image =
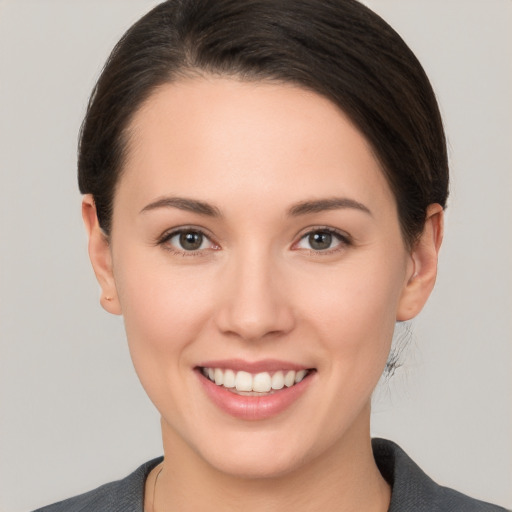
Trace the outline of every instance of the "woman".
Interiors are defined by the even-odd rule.
[[[132,359],[142,384],[161,415],[164,458],[149,462],[123,480],[42,510],[197,510],[206,506],[215,510],[392,510],[500,510],[436,485],[393,442],[370,439],[370,397],[387,363],[395,324],[417,316],[433,288],[443,230],[443,214],[448,192],[446,144],[435,98],[421,66],[396,33],[357,1],[186,1],[162,3],[128,31],[112,54],[95,88],[82,130],[79,157],[79,179],[91,261],[102,290],[101,303],[108,312],[123,315]]]

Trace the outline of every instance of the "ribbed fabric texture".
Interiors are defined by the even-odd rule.
[[[451,489],[440,486],[427,476],[407,455],[399,446],[390,441],[376,438],[372,440],[374,455],[379,469],[392,488],[392,496],[389,512],[507,512],[504,508],[477,500],[471,498]],[[145,481],[151,469],[161,462],[163,458],[157,458],[141,466],[126,478],[102,486],[94,490],[49,506],[38,509],[33,512],[143,512],[144,490]]]
[[[380,472],[392,487],[392,496],[389,512],[507,512],[504,508],[474,499],[448,488],[438,485],[421,470],[397,444],[387,440],[376,438],[371,441],[375,459]]]
[[[151,469],[161,462],[164,458],[160,457],[144,464],[124,479],[112,482],[101,486],[96,489],[72,498],[38,509],[33,512],[143,512],[144,494],[145,481]]]

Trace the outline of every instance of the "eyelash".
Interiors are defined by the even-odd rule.
[[[183,227],[165,233],[158,239],[156,244],[164,247],[164,249],[175,255],[186,257],[191,256],[207,256],[211,250],[219,250],[218,244],[212,240],[210,236],[205,233],[202,229],[191,227]],[[307,249],[302,249],[315,256],[326,256],[340,251],[352,245],[352,240],[347,234],[329,227],[315,227],[302,234],[298,240],[292,244],[292,250],[301,250],[293,247],[295,247],[302,241],[313,234],[318,233],[329,234],[338,240],[339,244],[332,248],[323,250]],[[180,250],[168,243],[172,238],[185,233],[193,233],[201,235],[215,247],[211,248],[187,251],[188,250]]]
[[[183,227],[164,233],[157,241],[157,245],[161,245],[166,250],[175,255],[186,257],[193,256],[205,256],[209,254],[209,250],[218,250],[218,246],[202,229],[191,227]],[[189,251],[185,250],[181,250],[168,243],[172,238],[185,233],[190,233],[199,234],[215,246],[214,248],[194,250]]]
[[[298,241],[293,244],[292,247],[297,246],[302,241],[313,234],[320,233],[332,235],[340,243],[334,247],[324,250],[304,249],[314,256],[326,256],[334,254],[345,249],[353,244],[351,237],[345,233],[332,228],[319,226],[320,227],[308,228],[307,232],[301,235]]]

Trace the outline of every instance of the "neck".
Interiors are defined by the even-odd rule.
[[[369,430],[369,409],[366,429],[358,425],[345,435],[338,445],[296,469],[282,475],[265,478],[245,478],[219,471],[210,465],[181,441],[174,432],[169,432],[162,420],[165,459],[157,483],[153,512],[185,512],[205,509],[226,512],[236,511],[253,512],[264,510],[270,512],[309,512],[319,510],[323,512],[346,511],[384,512],[388,510],[390,498],[390,489],[377,468],[373,455]],[[146,486],[146,497],[153,498],[154,473],[148,480]]]

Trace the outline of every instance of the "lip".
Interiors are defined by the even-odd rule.
[[[251,362],[238,359],[230,359],[228,360],[219,360],[203,362],[196,366],[204,368],[210,368],[231,369],[235,371],[245,371],[253,374],[263,372],[275,372],[281,370],[292,370],[297,371],[310,369],[310,367],[276,359],[268,359]]]
[[[284,388],[273,393],[260,396],[253,396],[239,395],[223,387],[217,385],[202,374],[200,367],[219,368],[230,368],[236,371],[246,371],[250,373],[257,373],[263,371],[271,372],[285,369],[297,371],[308,367],[272,360],[261,361],[252,363],[239,360],[206,362],[195,369],[199,380],[208,398],[221,410],[229,415],[241,420],[254,421],[269,419],[282,413],[300,399],[314,380],[315,371],[311,372],[300,382],[288,388]]]

